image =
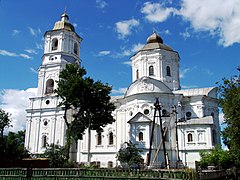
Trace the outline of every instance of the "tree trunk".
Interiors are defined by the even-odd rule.
[[[64,114],[64,118],[66,126],[67,126],[66,133],[66,142],[65,146],[66,150],[66,157],[69,161],[70,156],[69,155],[71,143],[71,138],[70,134],[69,130],[70,132],[69,126],[70,126],[67,120],[67,108],[65,108]]]

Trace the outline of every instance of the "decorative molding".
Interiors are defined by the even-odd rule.
[[[139,92],[146,91],[153,91],[154,89],[154,85],[149,82],[148,81],[147,79],[143,79],[138,85],[137,89]]]

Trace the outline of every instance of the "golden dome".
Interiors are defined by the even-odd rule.
[[[155,32],[147,38],[147,43],[157,43],[155,42],[163,44],[163,39]]]
[[[61,20],[62,21],[57,21],[54,26],[53,30],[60,30],[64,29],[66,30],[75,32],[75,29],[73,25],[69,22],[69,18],[67,14],[65,12],[63,15],[62,13]]]
[[[165,44],[163,44],[163,39],[155,32],[147,38],[147,44],[141,49],[139,50],[142,51],[146,51],[156,49],[162,49],[170,51],[174,51],[173,50],[172,48]]]

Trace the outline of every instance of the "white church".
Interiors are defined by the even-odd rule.
[[[91,131],[91,142],[89,147],[89,141],[87,131],[82,140],[78,140],[77,144],[71,150],[71,158],[77,162],[84,163],[88,161],[88,147],[90,150],[90,161],[102,167],[115,167],[120,165],[116,157],[119,150],[125,143],[130,141],[135,144],[140,149],[144,162],[150,166],[160,168],[164,163],[169,167],[174,167],[175,162],[180,162],[185,167],[195,168],[195,161],[200,159],[199,151],[204,150],[211,150],[216,144],[220,144],[220,134],[217,89],[213,87],[206,88],[186,89],[182,90],[180,85],[179,70],[179,64],[180,58],[178,52],[165,44],[162,38],[156,33],[154,33],[147,38],[146,45],[131,57],[132,65],[132,82],[129,86],[125,94],[121,96],[113,96],[112,99],[116,107],[113,116],[116,121],[105,127],[103,132],[99,133],[95,131]],[[61,20],[56,22],[52,30],[47,31],[44,36],[45,41],[44,50],[41,64],[38,71],[38,87],[37,96],[30,99],[30,104],[27,110],[25,146],[32,154],[42,154],[46,149],[47,145],[54,143],[64,146],[66,126],[63,118],[64,112],[58,105],[61,100],[53,91],[58,87],[56,82],[59,78],[59,74],[68,63],[78,63],[80,66],[80,44],[82,39],[75,31],[74,27],[69,21],[69,16],[65,13],[61,16]],[[160,105],[156,105],[158,99]]]

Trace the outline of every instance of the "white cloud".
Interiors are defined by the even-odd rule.
[[[34,29],[30,27],[28,27],[29,31],[31,35],[36,36],[41,33],[41,31],[38,27],[38,29]]]
[[[170,35],[171,34],[170,30],[167,29],[167,30],[162,31],[160,34]]]
[[[105,56],[110,54],[112,52],[108,51],[104,50],[105,51],[100,51],[98,54],[98,56]]]
[[[102,0],[96,0],[96,7],[102,9],[106,7],[107,6],[109,5],[104,1]]]
[[[185,30],[185,32],[180,32],[180,34],[185,40],[191,37],[190,32],[189,34],[188,30]]]
[[[126,61],[122,63],[129,66],[132,66],[132,62],[130,61]]]
[[[36,48],[39,49],[43,50],[43,45],[39,43],[36,43]]]
[[[190,68],[186,68],[184,69],[180,69],[180,73],[179,76],[180,78],[184,78],[187,73],[188,71],[189,73]]]
[[[33,49],[25,49],[24,51],[30,54],[39,54]]]
[[[195,66],[191,68],[180,69],[179,76],[181,78],[185,78],[186,74],[191,71],[195,70],[197,67],[198,66]]]
[[[11,124],[14,126],[8,129],[11,131],[17,132],[17,131],[25,129],[26,119],[26,111],[25,111],[28,106],[29,98],[35,96],[36,94],[36,88],[30,88],[26,90],[8,89],[4,90],[0,92],[0,108],[1,108],[10,114],[11,114],[11,118],[12,120]]]
[[[22,53],[18,54],[16,54],[16,53],[5,50],[0,50],[0,55],[12,57],[21,57],[25,59],[31,59],[33,58],[28,55]]]
[[[10,52],[6,50],[0,50],[0,55],[14,57],[18,56],[17,55],[16,53]]]
[[[36,74],[38,74],[38,71],[36,70],[32,67],[30,68],[31,72],[32,72]]]
[[[182,90],[183,89],[187,89],[196,88],[199,86],[195,85],[181,85]]]
[[[114,52],[111,52],[111,57],[114,58],[122,58],[126,56],[130,56],[132,55],[141,49],[144,45],[145,44],[138,43],[137,44],[133,44],[131,48],[130,46],[130,49],[125,48],[127,47],[122,47],[121,50],[121,52],[116,52],[118,53]]]
[[[202,69],[203,72],[208,75],[213,75],[214,73],[209,69]]]
[[[117,89],[112,89],[112,94],[124,94],[127,90],[127,88],[121,88]]]
[[[130,56],[132,54],[131,50],[124,50],[121,54],[122,57],[126,56]]]
[[[12,36],[15,36],[19,34],[21,32],[19,30],[15,29],[12,31]]]
[[[125,50],[122,52],[122,56],[129,56],[135,53],[141,49],[144,45],[144,44],[139,43],[137,44],[133,44],[131,48],[132,49]]]
[[[157,3],[145,2],[141,10],[141,13],[145,14],[145,18],[149,21],[155,23],[162,22],[166,20],[171,14],[174,10],[174,8],[167,8],[162,5],[164,4]]]
[[[132,19],[123,21],[120,21],[115,24],[116,26],[116,30],[118,34],[118,36],[120,39],[124,39],[127,36],[131,34],[131,30],[135,27],[139,25],[139,21],[133,18]]]
[[[144,44],[138,43],[139,44],[134,44],[132,47],[131,52],[135,53],[136,52],[143,48]]]
[[[240,0],[228,0],[230,1],[222,0],[181,0],[178,9],[170,3],[167,4],[173,7],[167,7],[163,3],[159,3],[145,2],[140,12],[144,14],[146,19],[150,22],[157,23],[166,21],[168,17],[175,15],[182,17],[185,21],[190,23],[189,29],[184,32],[179,34],[185,39],[191,37],[190,28],[195,33],[206,32],[213,37],[218,37],[218,44],[225,46],[225,47],[230,46],[235,43],[240,43],[240,35],[239,31],[240,27]]]
[[[32,59],[32,57],[26,54],[21,54],[23,53],[19,54],[19,56],[24,58],[25,59]]]
[[[238,0],[224,1],[226,0],[200,0],[202,1],[196,0],[182,0],[181,4],[181,8],[179,11],[175,11],[175,13],[183,17],[187,21],[189,21],[194,30],[199,31],[208,31],[211,35],[219,37],[219,44],[225,46],[229,46],[235,43],[240,43],[240,35],[239,31],[240,27],[240,1]]]
[[[225,122],[225,120],[223,112],[220,112],[219,115],[219,123],[220,125]]]

